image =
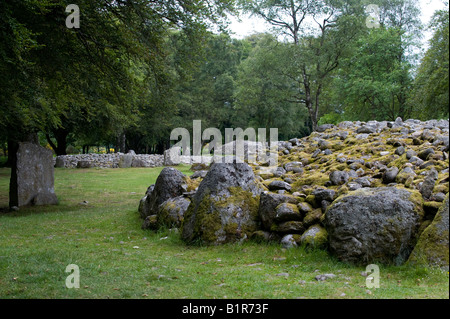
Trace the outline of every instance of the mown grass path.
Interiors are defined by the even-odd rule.
[[[0,298],[238,298],[449,298],[449,274],[438,269],[405,266],[397,267],[380,265],[380,289],[367,289],[365,276],[360,275],[366,268],[346,265],[331,257],[325,251],[313,251],[300,248],[285,250],[276,244],[248,243],[208,247],[190,247],[181,242],[177,233],[166,230],[157,233],[141,229],[141,220],[137,211],[139,201],[150,184],[154,183],[161,169],[132,168],[128,169],[91,169],[85,170],[55,169],[55,190],[61,204],[51,207],[28,207],[12,213],[0,212]],[[65,270],[68,264],[77,264],[80,270],[80,289],[68,289],[65,284],[68,274]],[[0,207],[6,207],[8,202],[9,169],[0,169]],[[319,282],[314,279],[318,274],[334,273],[337,277]],[[189,174],[188,167],[180,167],[183,173]]]

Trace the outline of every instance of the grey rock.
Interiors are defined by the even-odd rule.
[[[410,150],[406,151],[406,158],[409,160],[414,156],[418,155],[417,154],[414,150]]]
[[[261,219],[262,227],[266,230],[271,230],[272,224],[273,226],[276,215],[276,209],[280,204],[285,203],[297,204],[297,200],[291,196],[280,194],[276,194],[269,192],[263,192],[260,197],[260,202],[258,214]]]
[[[130,168],[132,164],[133,156],[132,154],[124,154],[120,155],[118,166],[120,168]]]
[[[150,195],[147,195],[144,201],[140,203],[139,210],[141,218],[145,218],[151,215],[157,215],[159,210],[159,206],[163,203],[169,199],[177,197],[182,196],[185,191],[184,185],[186,176],[176,169],[171,167],[165,167],[161,172],[156,181],[154,188]]]
[[[398,147],[395,151],[395,155],[396,154],[400,156],[403,156],[401,155],[405,154],[405,148],[402,146]]]
[[[271,230],[281,234],[302,234],[305,230],[304,224],[300,221],[289,221],[278,224],[273,224]]]
[[[352,191],[358,190],[359,189],[363,187],[358,183],[354,182],[349,182],[347,185],[349,190]]]
[[[298,246],[295,240],[293,235],[291,234],[287,234],[289,235],[285,235],[281,240],[281,243],[282,247],[286,249],[290,249]]]
[[[304,245],[311,247],[318,248],[324,248],[327,244],[328,243],[327,236],[327,232],[324,227],[318,224],[317,224],[308,228],[303,234],[300,239],[301,244]]]
[[[328,279],[331,279],[336,277],[336,275],[332,274],[325,274],[323,275],[319,275],[315,276],[315,279],[318,281],[324,281]]]
[[[183,196],[173,198],[169,199],[160,205],[157,216],[159,217],[157,221],[159,227],[163,226],[169,228],[179,228],[183,220],[184,215],[187,209],[191,202],[189,199]]]
[[[343,171],[333,171],[330,175],[330,180],[333,185],[342,185],[348,182],[349,178],[349,174],[347,172]]]
[[[325,124],[323,125],[322,125],[318,127],[317,127],[316,131],[321,133],[327,131],[325,130],[331,129],[335,127],[333,124]]]
[[[363,187],[370,187],[371,185],[371,181],[369,177],[360,177],[356,179],[355,178],[354,182],[359,184]]]
[[[369,138],[370,134],[364,133],[362,134],[358,134],[354,137],[358,140],[365,140]]]
[[[399,183],[403,183],[403,184],[411,178],[415,178],[417,175],[414,170],[410,167],[406,167],[400,171],[396,178],[396,181]]]
[[[439,202],[444,202],[446,197],[446,195],[444,193],[440,192],[439,193],[433,194],[431,198],[433,202],[434,201]]]
[[[284,190],[289,191],[293,188],[289,184],[283,181],[275,180],[270,183],[268,187],[269,187],[269,190]]]
[[[247,238],[258,229],[258,212],[260,195],[263,189],[256,179],[251,167],[245,163],[237,163],[223,164],[217,163],[212,165],[207,175],[200,184],[196,193],[193,197],[187,211],[184,215],[184,220],[182,230],[182,238],[185,242],[190,243],[198,241],[205,244],[219,244],[237,241]]]
[[[301,221],[303,217],[298,208],[297,205],[288,203],[283,203],[279,205],[275,208],[276,213],[274,221],[278,223],[280,222],[291,221]]]
[[[196,171],[189,177],[192,179],[203,178],[207,175],[208,171],[202,170],[198,170],[200,171]]]
[[[55,168],[65,168],[66,166],[66,160],[65,156],[57,156],[55,163]]]
[[[370,189],[365,188],[351,193],[336,200],[328,210],[325,216],[324,225],[328,233],[329,243],[331,252],[341,260],[358,264],[365,264],[375,262],[402,264],[406,261],[414,246],[417,236],[423,210],[420,202],[415,202],[412,192],[402,189],[382,187],[384,188]]]
[[[409,262],[416,263],[427,264],[433,266],[438,266],[448,271],[449,263],[449,195],[447,194],[444,204],[440,208],[433,221],[424,231],[421,235],[409,259]]]
[[[274,172],[274,176],[276,177],[280,177],[285,174],[286,174],[286,170],[282,167],[277,167]]]
[[[9,207],[15,206],[20,207],[28,205],[56,205],[58,202],[54,189],[54,171],[53,156],[51,151],[37,144],[25,142],[27,143],[20,143],[16,155],[16,163],[13,164],[10,181],[10,200]]]
[[[357,129],[356,133],[359,134],[372,134],[376,132],[376,128],[372,126],[366,125]]]
[[[426,149],[420,152],[418,155],[419,158],[425,161],[426,159],[427,161],[428,156],[432,154],[435,154],[435,152],[433,148],[429,148],[427,149]]]
[[[423,182],[421,187],[420,188],[420,192],[422,195],[424,199],[429,199],[431,196],[437,180],[438,178],[438,172],[434,169],[433,169],[428,172],[427,176]]]
[[[303,173],[303,164],[300,162],[289,162],[284,165],[284,170],[285,168],[286,172]]]
[[[336,193],[334,190],[330,189],[328,189],[318,188],[312,192],[312,196],[313,194],[318,202],[324,201],[323,200],[331,202],[336,198]]]
[[[384,184],[388,184],[392,183],[396,181],[396,178],[399,172],[399,170],[398,168],[394,166],[386,170],[383,174],[383,175],[382,179]]]
[[[85,160],[81,160],[77,162],[77,166],[75,167],[82,169],[87,169],[92,167],[91,162],[92,161]]]

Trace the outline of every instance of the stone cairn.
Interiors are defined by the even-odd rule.
[[[399,118],[395,121],[343,122],[337,125],[324,125],[308,137],[278,143],[278,165],[268,172],[264,164],[251,166],[246,164],[195,164],[191,169],[196,171],[190,178],[166,167],[155,185],[151,185],[139,206],[140,215],[144,219],[143,228],[180,227],[180,234],[187,243],[219,244],[250,239],[261,241],[275,240],[287,248],[303,245],[327,250],[342,261],[366,265],[373,262],[401,264],[407,262],[423,262],[448,269],[449,124],[448,120],[433,121],[403,120]]]

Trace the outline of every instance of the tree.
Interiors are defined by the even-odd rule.
[[[81,9],[81,28],[69,30],[65,25],[67,0],[47,1],[26,0],[22,1],[4,1],[0,4],[2,24],[0,31],[2,35],[0,71],[10,80],[3,83],[0,103],[2,114],[1,129],[10,132],[10,137],[16,140],[22,139],[22,134],[37,130],[57,132],[60,128],[69,131],[72,117],[78,113],[71,110],[82,109],[85,117],[74,121],[78,125],[81,120],[90,121],[90,116],[96,113],[93,107],[116,109],[109,114],[119,115],[116,124],[132,115],[132,101],[129,97],[130,89],[136,82],[133,72],[128,72],[133,61],[140,61],[158,87],[167,83],[163,60],[168,56],[165,45],[166,36],[170,29],[182,30],[194,43],[198,43],[208,26],[224,19],[226,11],[233,10],[233,0],[203,2],[194,0],[156,1],[139,0],[127,1],[79,0],[78,4]]]
[[[322,93],[333,72],[337,69],[341,60],[349,46],[350,41],[355,38],[360,29],[362,7],[352,1],[324,1],[301,0],[294,1],[282,0],[278,1],[266,0],[259,1],[253,0],[241,1],[241,5],[246,11],[261,17],[274,26],[280,35],[287,35],[293,45],[291,60],[292,65],[290,77],[298,83],[298,94],[297,103],[305,106],[308,111],[312,125],[312,129],[316,130],[320,115]]]
[[[408,62],[398,58],[403,55],[401,41],[401,32],[395,28],[387,29],[383,26],[378,29],[370,30],[368,34],[357,41],[353,55],[345,61],[345,67],[341,70],[339,79],[335,82],[341,91],[343,99],[349,119],[370,120],[370,119],[383,120],[387,119],[394,120],[399,116],[403,118],[407,117],[406,106],[406,97],[412,81],[410,73],[411,66]]]
[[[326,118],[333,120],[368,120],[372,119],[383,120],[389,119],[394,120],[398,117],[406,118],[411,115],[412,107],[408,100],[412,87],[412,72],[416,56],[413,51],[421,29],[421,24],[419,20],[419,10],[415,1],[405,0],[379,0],[371,3],[376,5],[376,24],[369,24],[363,27],[358,37],[350,43],[351,50],[347,56],[341,60],[339,71],[334,77],[330,96],[334,99],[333,106]]]
[[[414,84],[413,94],[411,98],[411,104],[415,104],[416,108],[414,116],[421,119],[438,118],[448,118],[449,114],[448,105],[449,107],[449,11],[447,6],[447,9],[438,11],[434,14],[430,27],[435,31],[429,43],[430,46],[422,60]]]
[[[295,97],[297,93],[295,83],[285,75],[290,67],[290,48],[286,43],[278,42],[274,36],[269,34],[259,34],[244,40],[253,42],[254,47],[248,58],[240,64],[236,85],[236,100],[233,117],[233,122],[237,127],[267,128],[279,128],[279,138],[286,139],[307,134],[305,113],[303,108],[298,107]]]

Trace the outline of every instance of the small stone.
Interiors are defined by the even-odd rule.
[[[342,185],[348,182],[349,178],[349,174],[347,172],[341,171],[333,171],[330,175],[330,181],[331,181],[333,185]]]
[[[425,161],[426,159],[427,161],[428,156],[432,154],[435,154],[435,152],[433,148],[428,148],[428,149],[421,151],[418,155],[419,158]]]
[[[401,146],[396,149],[395,154],[400,155],[398,156],[402,156],[405,152],[405,148],[402,146]]]
[[[269,190],[285,190],[290,191],[292,187],[287,183],[283,181],[282,181],[274,180],[276,181],[272,181],[269,185]]]
[[[289,277],[289,274],[287,273],[280,273],[275,276],[279,277]]]
[[[398,168],[394,166],[386,170],[383,175],[383,183],[385,184],[394,183],[399,172],[399,170]]]

